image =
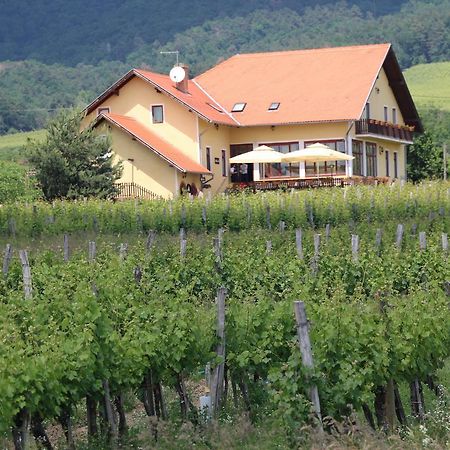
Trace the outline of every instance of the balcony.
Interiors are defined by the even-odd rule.
[[[381,121],[372,119],[363,119],[355,122],[356,132],[356,136],[371,136],[389,140],[396,141],[407,144],[411,144],[413,141],[413,127],[396,125]]]

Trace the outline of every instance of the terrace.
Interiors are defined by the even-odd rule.
[[[232,183],[228,190],[233,192],[249,189],[255,191],[263,191],[297,189],[307,189],[323,187],[343,187],[361,184],[362,185],[370,185],[389,184],[389,177],[362,177],[330,176],[320,177],[300,178],[267,179],[258,181]]]
[[[356,132],[356,136],[361,137],[376,137],[399,142],[406,144],[413,144],[413,135],[414,127],[391,124],[391,123],[373,119],[363,119],[355,122]]]

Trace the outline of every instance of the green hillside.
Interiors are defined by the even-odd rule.
[[[36,130],[38,131],[27,132],[23,132],[11,134],[0,136],[0,161],[11,161],[20,162],[26,158],[23,146],[27,143],[28,139],[32,139],[38,141],[44,139],[45,135],[45,130]]]
[[[370,14],[369,3],[380,7],[388,2],[359,0],[333,3],[323,0],[314,4],[309,0],[252,0],[247,2],[229,1],[220,9],[215,1],[198,0],[190,2],[188,10],[184,1],[177,1],[177,9],[184,5],[186,14],[172,18],[171,1],[166,2],[164,9],[168,19],[161,20],[161,11],[153,8],[151,16],[141,15],[145,20],[147,33],[140,36],[139,23],[134,21],[134,14],[151,3],[134,1],[126,2],[121,10],[112,8],[119,0],[109,0],[110,9],[104,8],[82,26],[76,22],[61,34],[52,28],[60,26],[83,5],[83,0],[69,3],[62,21],[54,20],[61,12],[58,8],[45,19],[49,29],[42,30],[43,35],[23,45],[15,53],[14,47],[25,39],[19,31],[27,28],[29,12],[36,8],[28,1],[19,2],[12,8],[3,9],[0,18],[0,135],[42,128],[56,111],[72,106],[81,107],[96,96],[131,67],[147,67],[166,74],[175,62],[174,56],[160,55],[160,50],[178,50],[182,61],[190,65],[193,76],[208,69],[219,61],[237,53],[323,47],[386,42],[392,42],[400,64],[404,68],[418,64],[450,60],[450,0],[412,0],[398,4],[392,9],[379,9],[376,14]],[[35,44],[45,35],[51,45],[56,44],[58,52],[54,53],[44,45],[37,49]],[[113,17],[107,27],[93,26],[100,20],[103,14]],[[3,23],[8,16],[16,26],[10,33],[6,33],[10,23]],[[101,37],[95,38],[96,32],[107,32],[108,41],[104,43]],[[33,58],[20,62],[1,62],[6,59]],[[30,6],[20,18],[17,13],[25,4]],[[33,26],[38,28],[39,16],[37,11]],[[197,15],[199,5],[209,10]],[[78,61],[87,61],[96,63],[71,65]],[[90,33],[80,33],[88,23]],[[6,45],[13,37],[17,34],[14,45]],[[159,17],[158,27],[149,26]],[[138,10],[129,7],[138,3]],[[82,21],[84,10],[77,19]],[[120,49],[114,43],[118,38]],[[130,23],[134,26],[130,36]],[[57,38],[50,36],[52,30]],[[88,46],[84,45],[88,35]],[[121,25],[115,25],[120,18]],[[54,61],[58,64],[47,64]]]
[[[105,0],[101,2],[93,2],[89,0],[61,0],[43,1],[22,0],[14,2],[1,1],[0,28],[0,60],[18,60],[33,59],[48,63],[60,63],[68,65],[75,65],[79,63],[96,63],[102,60],[124,60],[129,53],[138,49],[144,44],[156,42],[166,43],[174,34],[183,32],[191,27],[198,26],[209,20],[244,16],[256,10],[276,11],[283,8],[290,8],[293,12],[302,14],[307,8],[335,3],[331,0],[226,0],[171,0],[159,1],[127,0]],[[375,0],[347,0],[349,7],[356,6],[366,13],[376,17],[397,11],[407,0]]]
[[[409,88],[416,104],[419,108],[427,106],[433,106],[442,110],[450,111],[450,61],[427,64],[422,64],[411,67],[404,72]]]

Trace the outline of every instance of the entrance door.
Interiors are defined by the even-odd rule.
[[[253,181],[253,164],[231,164],[231,182],[236,183],[243,182],[244,183]],[[230,145],[230,153],[231,157],[236,156],[253,150],[253,144],[237,144],[235,145]]]

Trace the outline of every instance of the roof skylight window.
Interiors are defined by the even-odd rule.
[[[235,103],[231,111],[232,112],[241,112],[245,109],[246,105],[246,103],[242,102],[240,103]]]
[[[274,111],[278,110],[280,106],[280,102],[272,102],[269,107],[268,110],[270,111]]]

